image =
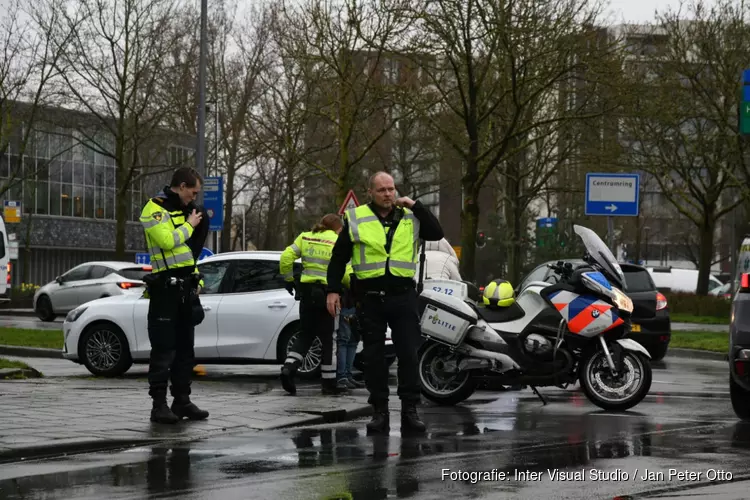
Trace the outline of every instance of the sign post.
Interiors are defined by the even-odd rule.
[[[339,215],[343,215],[349,209],[358,207],[359,203],[353,190],[350,189],[347,194],[345,199],[338,212]]]
[[[614,229],[613,217],[622,216],[639,216],[639,192],[640,178],[639,174],[624,174],[588,173],[586,177],[585,198],[585,216],[608,216],[608,245],[614,254],[616,253],[613,247]]]
[[[4,200],[4,212],[3,217],[5,223],[21,223],[22,206],[21,202],[17,201]]]
[[[739,106],[739,131],[741,135],[750,135],[750,69],[743,70],[743,85],[742,100]]]
[[[223,187],[223,176],[216,176],[214,177],[206,177],[204,180],[203,199],[204,207],[208,213],[209,219],[209,231],[217,232],[222,230],[223,226],[224,207],[223,200],[224,196]],[[218,252],[218,244],[217,249]]]

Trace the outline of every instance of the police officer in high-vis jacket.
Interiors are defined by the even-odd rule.
[[[294,281],[293,266],[296,259],[302,258],[302,270],[299,287],[301,331],[287,356],[281,371],[281,380],[283,388],[292,395],[296,393],[294,377],[316,336],[320,337],[323,352],[321,364],[322,390],[323,394],[336,394],[342,391],[336,387],[336,356],[333,338],[335,322],[333,317],[327,313],[326,300],[327,270],[333,247],[343,226],[341,219],[335,214],[327,214],[308,232],[301,233],[295,240],[282,254],[280,261],[280,272],[286,279],[288,292],[294,295]],[[349,285],[351,267],[348,272],[343,272],[339,279],[345,286]]]
[[[190,400],[191,388],[191,377],[194,365],[194,328],[197,321],[192,312],[202,285],[189,240],[202,219],[202,215],[192,205],[201,188],[201,178],[193,168],[183,167],[174,172],[170,185],[164,188],[163,193],[149,200],[142,211],[140,221],[144,229],[153,272],[145,278],[149,298],[148,331],[151,347],[148,377],[149,393],[153,400],[151,421],[162,423],[175,423],[184,417],[193,420],[201,420],[208,417],[208,412],[200,409]],[[171,379],[172,408],[167,405],[167,387]]]
[[[373,418],[366,428],[371,432],[384,433],[389,430],[388,401],[389,397],[388,372],[384,350],[386,328],[390,326],[398,360],[398,394],[402,402],[401,421],[402,431],[424,431],[425,427],[416,410],[420,399],[420,386],[418,380],[417,353],[421,340],[415,277],[418,263],[420,240],[437,241],[445,237],[437,219],[419,201],[415,202],[407,197],[395,199],[396,190],[393,178],[385,172],[379,172],[370,179],[369,193],[372,203],[347,210],[345,225],[336,243],[328,270],[328,311],[333,315],[340,304],[340,280],[346,264],[350,259],[354,274],[352,285],[356,298],[358,319],[364,346],[365,376],[366,387],[370,393],[369,403],[374,406]]]

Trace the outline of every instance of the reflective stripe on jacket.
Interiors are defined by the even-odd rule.
[[[282,254],[280,261],[280,272],[288,283],[294,280],[293,267],[295,259],[301,258],[303,269],[300,281],[304,283],[318,282],[327,285],[327,272],[333,248],[338,237],[336,231],[329,230],[315,233],[311,232],[303,232],[295,239],[294,243],[286,248]],[[347,270],[342,281],[344,285],[348,287],[350,282],[351,266],[347,266]]]
[[[148,201],[139,218],[145,232],[146,242],[152,267],[155,273],[162,272],[168,269],[195,267],[195,263],[191,249],[186,242],[193,232],[193,227],[187,223],[183,210],[169,211],[155,200],[162,200],[159,198],[155,198]]]
[[[352,266],[355,276],[359,279],[368,279],[384,276],[388,267],[392,276],[411,278],[415,276],[417,269],[419,242],[419,221],[411,210],[404,208],[402,217],[393,236],[390,252],[386,251],[386,236],[389,228],[384,227],[375,213],[370,209],[369,205],[363,205],[346,211],[349,228],[349,234],[353,245]]]

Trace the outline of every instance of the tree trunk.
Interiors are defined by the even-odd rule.
[[[285,244],[289,245],[295,240],[295,207],[294,174],[294,163],[288,161],[286,165],[286,189],[287,193],[286,198],[286,221],[287,227]]]
[[[639,216],[636,220],[635,248],[635,253],[633,257],[635,264],[637,264],[640,262],[642,253],[641,251],[643,236],[644,227],[644,223],[643,218]]]
[[[714,251],[713,246],[715,227],[715,222],[713,218],[710,214],[706,214],[704,221],[700,230],[700,238],[698,270],[699,270],[696,294],[701,295],[707,295],[709,286],[709,278]]]
[[[24,256],[22,270],[22,278],[21,283],[27,283],[29,276],[29,263],[31,256],[31,236],[33,221],[33,216],[31,212],[27,215],[26,222],[26,233],[24,237]]]
[[[460,262],[462,278],[467,281],[474,282],[476,278],[475,262],[476,258],[476,235],[478,228],[479,211],[478,200],[478,189],[474,189],[474,183],[465,178],[463,188],[466,195],[463,209],[461,213],[462,253]]]
[[[234,182],[236,167],[236,159],[234,154],[230,154],[228,159],[225,192],[225,196],[224,217],[222,229],[220,250],[227,251],[230,247],[232,229],[232,225],[234,189]]]
[[[123,154],[121,162],[117,162],[117,174],[116,191],[117,195],[115,201],[116,225],[115,260],[125,261],[126,228],[129,193],[128,184],[129,186],[129,165],[124,164],[126,161]]]
[[[505,226],[508,231],[506,237],[508,253],[507,254],[507,272],[506,279],[512,283],[517,284],[520,280],[522,267],[521,244],[520,246],[522,229],[521,219],[523,215],[523,201],[521,198],[521,188],[519,180],[519,166],[516,159],[514,159],[508,162],[505,176],[506,182],[505,205]]]

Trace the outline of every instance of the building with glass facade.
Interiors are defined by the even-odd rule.
[[[26,127],[21,107],[8,140],[0,149],[0,187],[7,187],[0,200],[20,202],[22,207],[21,223],[6,222],[7,230],[19,243],[18,259],[13,263],[12,283],[21,283],[24,260],[28,260],[26,282],[41,284],[48,282],[77,264],[93,260],[114,260],[117,182],[113,137],[104,132],[91,129],[91,117],[66,110],[45,108],[34,122],[31,138],[21,156],[21,127]],[[174,167],[192,162],[194,137],[166,132],[149,149],[148,162],[136,171],[127,193],[126,260],[135,260],[135,253],[144,251],[143,233],[137,219],[146,200],[160,191],[168,183]]]

